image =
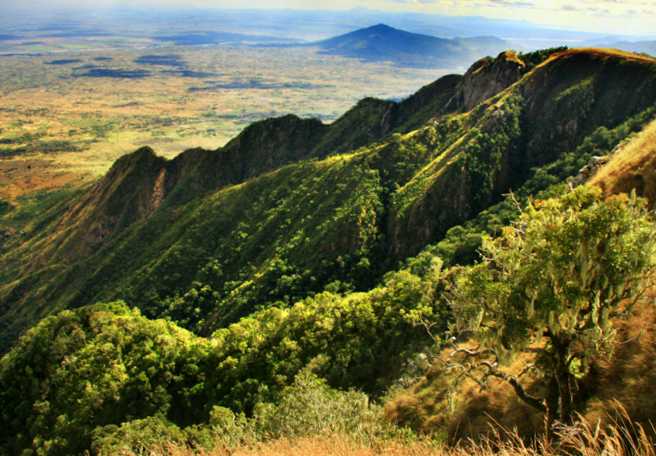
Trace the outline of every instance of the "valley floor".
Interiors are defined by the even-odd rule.
[[[222,146],[252,122],[289,113],[332,122],[363,97],[403,98],[443,75],[456,70],[429,70],[397,68],[385,63],[362,63],[354,59],[318,54],[314,48],[263,48],[243,46],[172,46],[155,48],[68,52],[64,60],[61,54],[25,55],[0,57],[0,198],[14,197],[29,191],[94,180],[105,173],[116,159],[147,144],[160,155],[171,158],[186,149],[197,147],[212,149]]]

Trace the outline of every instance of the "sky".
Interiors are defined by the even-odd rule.
[[[599,33],[656,36],[656,0],[241,0],[237,3],[233,0],[137,0],[133,3],[141,3],[153,5],[178,5],[219,8],[274,8],[348,10],[357,7],[364,7],[385,11],[471,16],[520,20],[526,20],[542,25],[559,28],[591,31]],[[32,0],[54,6],[58,4],[89,4],[87,0]],[[95,0],[93,4],[118,4],[126,0]]]

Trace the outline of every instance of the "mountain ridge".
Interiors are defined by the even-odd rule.
[[[167,315],[204,334],[248,314],[260,302],[292,302],[332,284],[337,290],[368,289],[388,270],[443,238],[450,228],[463,223],[502,199],[502,193],[522,185],[535,167],[545,166],[563,154],[573,153],[586,138],[601,127],[611,129],[648,108],[656,98],[653,60],[611,51],[554,50],[537,57],[508,53],[475,64],[470,77],[450,76],[437,81],[401,103],[365,99],[331,126],[290,116],[256,123],[219,151],[192,150],[166,163],[146,149],[120,160],[113,171],[89,193],[73,195],[73,201],[54,206],[35,231],[24,230],[6,240],[0,287],[1,317],[7,342],[33,319],[34,308],[47,313],[100,300],[124,299],[131,305],[139,305],[149,317]],[[183,303],[197,293],[194,283],[207,284],[212,291],[195,317]],[[468,112],[465,100],[477,98],[472,93],[492,96]],[[90,218],[69,217],[88,201]],[[628,103],[617,97],[617,92],[632,90],[638,95]],[[95,199],[116,190],[116,202]],[[132,166],[140,161],[149,164],[142,169]],[[54,233],[43,228],[54,223]]]

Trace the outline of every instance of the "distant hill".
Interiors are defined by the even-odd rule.
[[[171,35],[161,36],[154,36],[153,40],[164,42],[171,42],[176,45],[195,46],[218,44],[255,44],[277,42],[291,43],[299,40],[292,39],[268,36],[252,34],[245,34],[231,33],[212,31],[194,31]]]
[[[311,44],[320,47],[325,54],[336,55],[376,62],[389,61],[399,66],[423,68],[442,68],[468,66],[474,61],[488,55],[496,55],[506,50],[518,47],[509,42],[492,36],[467,38],[446,39],[399,30],[383,24],[373,26]]]
[[[612,43],[603,45],[598,47],[613,48],[629,52],[634,52],[639,54],[644,53],[648,54],[652,56],[656,56],[656,41],[645,41],[633,42],[621,41],[617,41]]]

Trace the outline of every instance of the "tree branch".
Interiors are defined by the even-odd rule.
[[[523,210],[522,210],[521,206],[515,197],[515,196],[511,189],[510,192],[506,194],[502,194],[502,196],[506,197],[510,196],[510,197],[514,203],[520,214],[523,214]]]
[[[624,345],[629,343],[635,340],[637,340],[641,338],[645,329],[647,328],[648,324],[649,323],[645,323],[645,324],[640,331],[635,337],[625,340],[627,341],[621,342],[614,342],[611,344],[616,345]]]
[[[487,375],[499,378],[510,384],[514,389],[519,399],[542,412],[547,412],[547,407],[544,400],[534,396],[529,395],[519,381],[518,377],[506,373],[498,370],[494,365],[488,362],[484,362],[480,365],[487,367],[489,371]],[[520,375],[520,377],[527,372],[526,368]]]

